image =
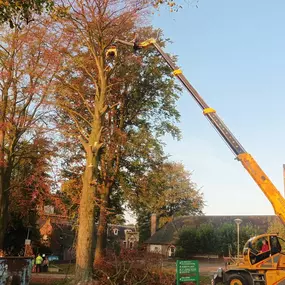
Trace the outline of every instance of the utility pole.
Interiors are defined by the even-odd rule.
[[[239,226],[242,222],[242,220],[238,218],[233,221],[236,223],[237,227],[237,257],[239,260]]]

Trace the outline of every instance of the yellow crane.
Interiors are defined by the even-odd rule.
[[[226,269],[219,269],[212,280],[213,284],[223,283],[229,285],[270,285],[285,284],[285,241],[275,234],[264,234],[251,238],[245,245],[243,251],[243,258],[239,259],[233,264],[229,265]],[[115,42],[133,47],[135,51],[153,46],[164,59],[173,71],[173,73],[188,91],[202,110],[203,114],[210,122],[231,150],[260,188],[271,203],[277,216],[285,223],[285,200],[275,186],[253,158],[243,147],[237,139],[217,114],[216,110],[210,107],[186,78],[183,74],[182,70],[178,68],[170,57],[163,50],[156,40],[152,38],[142,42],[136,40],[130,42],[119,40]],[[116,45],[112,45],[107,51],[107,56],[117,56]]]

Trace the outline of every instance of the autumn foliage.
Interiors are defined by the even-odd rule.
[[[2,247],[5,230],[9,222],[8,207],[12,199],[11,209],[17,210],[24,201],[29,201],[30,196],[32,201],[37,197],[41,200],[41,193],[47,192],[47,185],[43,171],[47,164],[53,148],[51,142],[47,142],[46,132],[49,128],[46,124],[51,108],[46,103],[52,80],[60,64],[59,59],[55,57],[54,51],[50,48],[49,43],[56,41],[46,26],[47,22],[32,24],[22,29],[9,30],[6,26],[1,26],[0,63],[0,92],[1,96],[0,113],[0,207],[0,247]],[[24,211],[18,210],[19,213],[26,212],[27,206]]]
[[[14,28],[20,21],[24,21],[28,25],[33,19],[33,15],[42,13],[44,11],[50,10],[53,6],[54,2],[51,0],[0,0],[0,23],[9,23],[10,28]]]
[[[50,202],[52,196],[50,190],[50,186],[52,183],[51,178],[48,173],[50,168],[49,161],[54,153],[54,149],[49,146],[53,145],[50,141],[43,138],[37,138],[32,145],[28,145],[29,152],[21,159],[15,169],[11,183],[10,202],[9,210],[15,215],[17,215],[22,219],[28,218],[29,211],[35,211],[39,208],[43,207],[49,200]]]
[[[70,218],[75,221],[77,233],[76,264],[76,281],[89,282],[92,278],[93,261],[95,256],[95,266],[104,264],[106,271],[97,271],[103,283],[107,273],[111,279],[118,273],[120,282],[128,275],[129,284],[136,284],[135,279],[140,278],[148,284],[168,284],[167,277],[160,273],[151,273],[146,261],[143,268],[131,266],[139,257],[133,252],[122,252],[120,256],[126,263],[119,262],[118,267],[104,259],[106,251],[106,228],[108,222],[122,216],[126,204],[138,213],[142,209],[149,213],[154,212],[167,219],[178,213],[201,213],[202,197],[180,164],[167,163],[161,140],[165,134],[170,134],[175,138],[179,138],[179,129],[175,124],[180,119],[176,106],[181,88],[177,85],[170,69],[163,59],[152,48],[135,55],[130,47],[118,46],[118,58],[108,57],[107,50],[118,38],[132,42],[136,33],[143,39],[154,37],[164,47],[165,42],[161,31],[143,25],[152,9],[162,4],[174,9],[179,6],[173,1],[109,0],[37,1],[0,1],[0,22],[9,23],[12,30],[5,23],[2,28],[0,51],[0,87],[1,91],[0,138],[0,244],[1,247],[9,215],[22,220],[24,226],[29,224],[31,211],[38,215],[38,208],[46,204],[55,205],[62,215],[70,214]],[[98,222],[95,254],[93,250],[95,221]],[[35,15],[52,9],[52,19],[45,14],[40,17]],[[115,272],[123,264],[129,271]],[[53,173],[52,166],[61,168],[57,175]],[[50,193],[57,186],[57,196]],[[61,176],[55,183],[55,175]]]

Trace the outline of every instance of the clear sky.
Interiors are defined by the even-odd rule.
[[[285,0],[270,1],[260,0],[200,0],[197,8],[193,5],[186,5],[177,13],[171,13],[165,8],[153,16],[152,22],[154,26],[162,29],[166,37],[174,42],[166,47],[166,51],[179,56],[178,63],[185,75],[210,106],[216,109],[219,115],[249,153],[250,152],[283,195],[284,191],[282,166],[285,161],[285,19]],[[181,114],[180,126],[184,137],[178,142],[166,137],[166,152],[172,155],[172,159],[183,162],[187,169],[193,172],[193,180],[200,186],[207,204],[204,210],[205,214],[222,215],[247,214],[273,214],[273,208],[262,192],[234,156],[204,117],[200,109],[185,90],[177,106]]]

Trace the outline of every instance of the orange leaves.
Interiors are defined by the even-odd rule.
[[[0,167],[4,167],[3,168],[7,167],[7,163],[4,159],[0,159]]]
[[[170,12],[175,12],[179,10],[179,9],[183,7],[177,3],[181,2],[182,1],[176,0],[152,0],[152,3],[155,8],[159,8],[161,5],[165,5],[165,6],[169,7]]]
[[[11,125],[11,123],[9,122],[3,122],[1,123],[0,121],[0,130],[4,131],[4,132],[8,130]]]
[[[6,70],[2,70],[1,72],[0,70],[0,78],[5,79],[7,79],[9,77],[10,73],[10,72]]]
[[[82,183],[80,183],[80,181],[76,179],[71,179],[63,182],[61,190],[65,196],[69,199],[70,199],[72,205],[79,205]]]
[[[49,170],[49,159],[53,153],[52,145],[51,147],[49,141],[38,135],[37,139],[32,144],[26,141],[22,141],[17,146],[17,150],[14,151],[17,158],[15,165],[11,165],[13,170],[9,188],[10,200],[9,211],[10,213],[23,218],[27,218],[29,215],[29,211],[36,211],[36,206],[42,205],[49,200],[51,195],[50,191],[51,185],[51,180],[48,174]]]

